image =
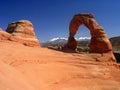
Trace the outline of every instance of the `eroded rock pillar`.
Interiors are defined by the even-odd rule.
[[[82,19],[81,21],[78,15],[75,15],[71,21],[69,27],[69,36],[68,41],[66,47],[71,50],[75,50],[76,52],[77,46],[77,42],[75,38],[74,37],[79,27],[82,23]]]

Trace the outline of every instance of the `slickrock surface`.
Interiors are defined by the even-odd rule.
[[[14,68],[0,61],[0,90],[34,90],[34,88],[30,85],[29,84],[29,83],[24,80],[24,76]]]
[[[110,66],[108,62],[103,62],[103,60],[106,60],[106,54],[100,54],[90,53],[92,54],[86,53],[79,53],[81,54],[75,53],[68,53],[57,51],[51,49],[35,47],[27,47],[19,43],[13,42],[0,42],[0,90],[120,90],[120,69],[115,67],[116,66],[111,65]]]

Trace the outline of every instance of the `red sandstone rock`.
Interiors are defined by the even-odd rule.
[[[107,52],[112,51],[112,46],[109,40],[108,39],[106,34],[103,29],[94,19],[94,15],[90,14],[78,14],[74,16],[70,24],[69,31],[70,29],[69,38],[70,39],[72,37],[74,37],[80,25],[83,24],[90,30],[91,37],[90,48],[90,52],[99,53],[103,53]],[[70,48],[75,50],[77,47],[77,43],[75,46],[75,43],[74,45],[75,39],[74,42],[69,40],[68,40],[67,46]]]
[[[35,35],[33,26],[31,22],[27,20],[21,20],[17,22],[14,22],[8,25],[6,32],[10,33],[11,35],[15,37],[18,41],[19,42],[25,44],[23,45],[32,46],[39,46],[40,45],[38,39],[36,37],[36,35]]]
[[[118,69],[114,67],[108,65],[113,65],[109,61],[112,56],[111,57],[109,53],[99,54],[101,53],[90,53],[92,54],[86,53],[82,54],[74,53],[70,53],[58,52],[58,51],[45,48],[34,47],[29,47],[29,48],[19,44],[15,43],[0,42],[0,90],[31,90],[32,87],[33,89],[34,90],[120,90],[120,69]],[[106,61],[104,62],[101,61]]]
[[[14,68],[9,65],[5,64],[4,62],[0,61],[0,90],[36,90],[26,81],[28,80],[24,80],[24,76],[18,71]]]
[[[74,37],[69,37],[68,40],[68,44],[62,48],[65,50],[65,49],[76,50],[77,48],[77,42]],[[72,42],[72,43],[71,44],[71,42]]]
[[[75,39],[74,38],[75,35],[78,29],[81,24],[85,25],[90,31],[91,37],[91,41],[89,47],[90,47],[89,51],[92,53],[102,53],[104,56],[101,57],[100,60],[95,60],[98,61],[104,61],[108,63],[110,64],[108,65],[111,65],[116,64],[116,60],[113,54],[112,50],[112,46],[108,38],[107,37],[107,36],[103,29],[94,19],[94,15],[92,14],[79,14],[75,15],[71,21],[69,28],[69,33],[70,31],[69,35],[68,42],[63,49],[67,49],[65,48],[76,51],[77,47],[77,44]]]
[[[10,34],[6,32],[1,29],[0,30],[0,40],[15,40],[15,38]]]

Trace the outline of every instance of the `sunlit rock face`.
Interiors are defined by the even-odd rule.
[[[16,38],[20,41],[19,42],[23,43],[24,45],[31,46],[39,46],[40,45],[38,40],[34,32],[34,30],[33,26],[31,22],[27,20],[21,20],[17,22],[14,22],[8,25],[6,32],[7,32],[11,34]]]
[[[82,24],[86,26],[90,31],[91,37],[91,41],[89,46],[90,48],[90,52],[99,53],[104,53],[110,51],[112,51],[112,46],[109,40],[108,39],[106,34],[101,26],[95,21],[94,16],[93,14],[78,14],[74,16],[70,23],[69,30],[69,39],[68,38],[69,42],[68,40],[67,46],[72,49],[76,49],[77,45],[76,47],[76,44],[73,43],[76,41],[73,42],[69,40],[70,39],[70,38],[74,38],[75,35],[80,25],[82,25]]]
[[[93,14],[78,14],[74,16],[70,23],[69,30],[69,36],[67,44],[63,47],[64,51],[65,49],[70,50],[72,50],[76,52],[77,48],[77,42],[74,37],[76,33],[78,30],[79,26],[83,24],[85,26],[89,29],[91,37],[91,40],[89,46],[89,52],[92,53],[101,53],[101,60],[99,61],[104,61],[108,62],[106,61],[110,62],[111,65],[116,64],[116,60],[113,54],[112,50],[112,46],[108,38],[107,37],[106,33],[105,33],[103,28],[95,21],[94,16]]]
[[[4,32],[0,27],[0,40],[7,40],[13,36],[9,34],[10,33]]]

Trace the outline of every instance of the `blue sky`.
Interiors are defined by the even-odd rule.
[[[1,0],[0,3],[0,27],[4,29],[5,30],[6,29],[8,24],[15,21],[22,20],[29,20],[33,23],[36,35],[40,41],[40,42],[44,42],[51,39],[51,38],[62,37],[68,37],[69,29],[69,24],[72,18],[75,14],[82,13],[93,13],[95,16],[96,21],[103,27],[108,36],[108,37],[119,36],[120,36],[120,0]],[[76,35],[76,37],[90,37],[89,31],[86,27],[82,26],[81,25]]]

